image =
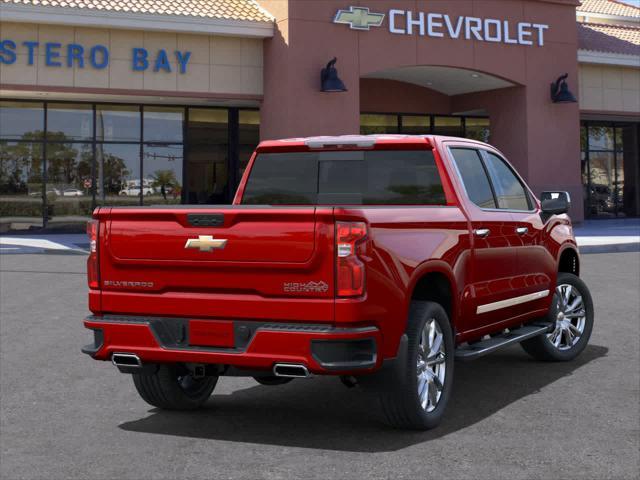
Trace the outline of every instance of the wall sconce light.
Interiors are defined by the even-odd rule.
[[[338,73],[335,67],[335,63],[337,62],[337,58],[334,57],[326,66],[321,72],[321,92],[346,92],[347,89],[342,80],[338,77]]]
[[[553,103],[578,103],[574,95],[569,89],[566,79],[568,78],[568,74],[565,74],[557,79],[557,81],[551,84],[551,99]]]

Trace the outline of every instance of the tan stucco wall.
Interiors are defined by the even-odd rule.
[[[586,64],[581,64],[579,68],[580,96],[579,94],[580,110],[591,111],[633,113],[637,114],[640,110],[640,69],[604,65]]]
[[[107,29],[101,29],[0,22],[0,38],[12,40],[18,44],[16,63],[10,65],[0,64],[0,83],[12,85],[32,85],[36,86],[100,88],[190,93],[200,93],[262,95],[263,87],[263,45],[260,39]],[[85,62],[85,68],[66,68],[66,45],[70,43],[78,43],[88,48],[99,43],[109,48],[110,56],[109,66],[101,70],[94,69]],[[147,48],[151,60],[160,49],[165,49],[171,62],[172,72],[153,72],[152,68],[142,72],[132,70],[132,47]],[[44,46],[46,42],[62,43],[60,60],[64,66],[58,67],[46,66]],[[185,74],[179,73],[174,56],[175,50],[192,52]],[[38,41],[37,60],[32,66],[27,64],[26,48],[20,45],[25,41]]]

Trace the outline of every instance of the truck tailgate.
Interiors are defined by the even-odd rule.
[[[101,209],[98,213],[100,224],[100,277],[102,292],[102,311],[110,313],[238,319],[259,319],[331,322],[333,318],[334,276],[334,222],[332,208],[304,207],[263,207],[222,206],[202,208],[159,207]]]

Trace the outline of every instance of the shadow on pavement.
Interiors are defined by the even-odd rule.
[[[297,380],[286,385],[269,387],[258,385],[226,395],[214,395],[203,409],[193,412],[171,412],[153,409],[150,416],[121,424],[119,428],[129,431],[238,442],[354,452],[375,452],[396,451],[412,445],[433,440],[465,428],[489,417],[517,400],[536,393],[546,386],[571,374],[577,369],[607,354],[609,348],[590,345],[576,361],[565,363],[546,363],[533,361],[516,346],[471,363],[457,363],[455,369],[454,391],[442,424],[432,431],[418,432],[394,430],[381,423],[374,400],[357,388],[348,391],[336,378],[313,378],[309,380]]]

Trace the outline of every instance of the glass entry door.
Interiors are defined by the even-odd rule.
[[[639,159],[638,154],[639,146],[638,123],[583,122],[581,131],[583,180],[585,187],[585,215],[592,218],[607,218],[637,216],[640,214],[640,200]]]

